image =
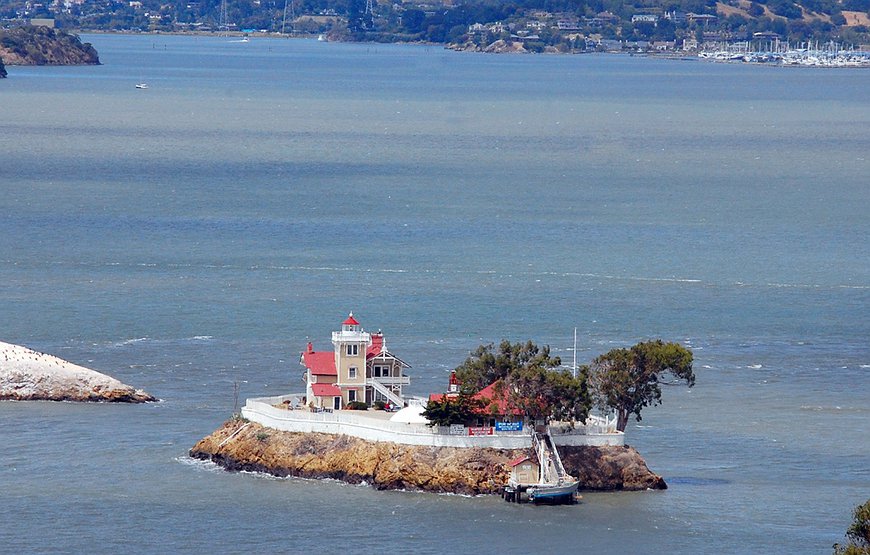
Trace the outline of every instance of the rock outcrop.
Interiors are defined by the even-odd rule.
[[[0,30],[0,57],[6,65],[96,65],[100,64],[99,57],[96,51],[90,43],[82,43],[78,36],[44,26],[26,26]]]
[[[0,342],[0,400],[97,401],[139,403],[158,400],[142,390],[137,390],[111,377],[50,355],[37,352],[22,346]]]
[[[343,435],[281,432],[243,419],[230,420],[210,435],[198,442],[190,451],[190,457],[212,461],[230,471],[257,471],[279,476],[336,479],[351,483],[367,483],[378,489],[405,489],[475,495],[499,493],[510,475],[509,462],[525,451],[479,448],[471,449],[413,446],[382,442],[370,442]],[[666,489],[664,480],[650,471],[636,450],[629,447],[560,447],[567,472],[581,479],[581,489],[604,490]]]
[[[6,78],[7,76],[7,72],[1,57],[0,60],[0,78]]]

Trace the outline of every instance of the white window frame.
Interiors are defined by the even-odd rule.
[[[352,389],[351,389],[347,391],[348,397],[348,403],[351,403],[357,401],[356,397],[357,391]]]
[[[359,352],[358,349],[359,346],[356,344],[348,344],[346,347],[346,352],[347,356],[357,356]]]
[[[356,379],[357,375],[357,368],[355,367],[349,367],[348,370],[348,378],[351,379]]]

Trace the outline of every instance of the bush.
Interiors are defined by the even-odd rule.
[[[380,400],[376,400],[374,403],[374,408],[378,410],[384,410],[386,405],[384,401]]]
[[[367,410],[369,407],[367,403],[359,401],[354,401],[345,405],[345,409],[350,410]]]

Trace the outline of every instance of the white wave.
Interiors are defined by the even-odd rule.
[[[119,347],[143,342],[147,341],[151,338],[145,337],[138,338],[134,338],[121,341],[114,343],[113,346]]]
[[[759,369],[763,367],[763,365],[761,364],[754,364],[746,366],[746,368],[753,369]]]
[[[177,457],[173,460],[184,465],[193,467],[198,470],[213,472],[222,472],[225,470],[215,463],[209,460],[205,460],[197,459],[186,455]]]

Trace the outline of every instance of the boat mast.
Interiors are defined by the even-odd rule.
[[[577,344],[577,329],[575,326],[574,330],[573,353],[572,372],[573,376],[576,380],[577,374],[576,354]]]

